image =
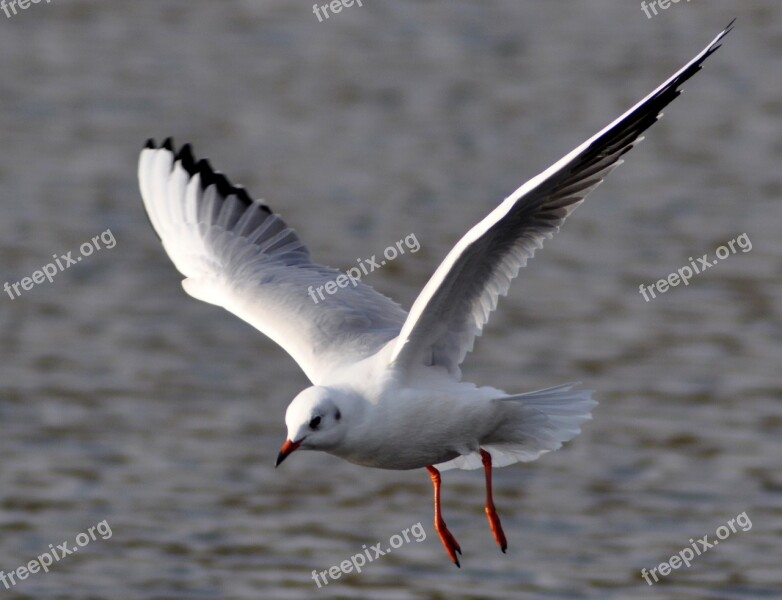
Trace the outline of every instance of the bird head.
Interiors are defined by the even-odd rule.
[[[338,391],[320,386],[313,386],[304,390],[296,396],[287,409],[285,420],[288,434],[287,439],[279,452],[275,466],[279,465],[289,454],[298,449],[327,450],[336,446],[345,435],[345,419],[338,403],[340,395]]]

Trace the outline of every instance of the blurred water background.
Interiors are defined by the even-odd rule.
[[[0,296],[0,569],[8,572],[105,519],[113,533],[0,594],[30,599],[275,598],[782,598],[782,391],[782,262],[780,157],[782,6],[774,0],[699,0],[676,4],[649,20],[635,1],[367,0],[319,23],[310,2],[279,0],[54,1],[0,16],[0,283],[17,281],[109,228],[117,242],[16,298]],[[461,571],[450,564],[432,527],[431,484],[426,472],[369,471],[314,452],[296,455],[274,471],[287,403],[309,382],[284,351],[226,312],[190,299],[144,216],[136,182],[136,156],[146,137],[173,135],[264,199],[299,232],[319,261],[344,269],[414,232],[422,246],[365,279],[407,307],[456,240],[512,190],[609,122],[707,44],[735,16],[738,27],[623,165],[585,203],[522,273],[465,364],[465,378],[518,392],[575,380],[597,391],[595,419],[571,445],[534,463],[497,470],[494,493],[511,547],[505,556],[496,549],[483,514],[483,477],[479,471],[444,474],[444,515],[464,551]],[[639,576],[743,511],[753,523],[651,588]],[[420,521],[429,534],[318,590],[310,577]],[[648,302],[637,291],[744,233],[753,246]]]

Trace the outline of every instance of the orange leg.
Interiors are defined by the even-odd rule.
[[[485,511],[494,537],[504,554],[507,548],[507,542],[501,524],[499,516],[496,511],[493,501],[492,490],[492,472],[491,455],[481,448],[480,452],[485,472],[486,484],[486,502]]]
[[[434,502],[435,518],[434,522],[435,528],[442,542],[452,561],[460,568],[460,564],[456,554],[457,552],[461,554],[460,546],[448,529],[441,513],[440,494],[441,479],[439,471],[432,466],[426,466],[429,472],[434,486]]]

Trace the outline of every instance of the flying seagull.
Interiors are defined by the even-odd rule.
[[[492,497],[492,468],[533,460],[574,438],[597,404],[589,392],[567,384],[517,395],[461,381],[460,366],[489,317],[519,271],[568,216],[642,138],[641,134],[660,118],[662,109],[680,94],[679,87],[696,73],[732,28],[733,21],[705,49],[638,104],[541,173],[522,185],[461,238],[424,286],[409,312],[363,283],[345,287],[316,304],[307,290],[335,280],[340,272],[313,262],[298,234],[264,204],[214,169],[207,160],[195,160],[190,144],[177,149],[170,138],[158,147],[151,139],[141,152],[138,171],[141,193],[149,219],[173,263],[184,277],[183,287],[192,297],[227,309],[278,343],[295,359],[313,384],[295,397],[286,411],[287,438],[277,457],[276,466],[297,449],[320,450],[359,465],[388,469],[428,469],[434,488],[435,527],[452,561],[459,567],[460,546],[447,527],[440,510],[440,471],[451,468],[472,469],[484,467],[486,487],[485,511],[493,534],[503,553],[508,546]]]

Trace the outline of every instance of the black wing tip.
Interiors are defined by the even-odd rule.
[[[733,30],[735,24],[737,19],[735,16],[725,28],[723,35],[727,34],[728,33]]]
[[[144,145],[144,149],[153,149],[151,150],[165,149],[170,151],[173,153],[175,144],[173,137],[169,136],[164,140],[162,144],[158,145],[155,139],[151,137],[147,139]]]
[[[728,34],[732,32],[735,27],[735,24],[738,18],[733,18],[728,24],[717,36],[714,41],[712,45],[715,50],[718,46],[716,45],[723,40]]]
[[[680,87],[694,75],[702,70],[704,64],[707,59],[722,46],[721,41],[733,30],[736,19],[735,17],[706,49],[698,59],[691,63],[689,67],[684,71],[665,88],[658,93],[657,97],[659,98],[665,95],[670,95],[673,91],[674,95],[665,104],[671,101],[681,93]]]
[[[716,38],[705,54],[704,59],[712,54],[722,47],[722,40],[729,34],[733,31],[737,18],[733,18],[730,22]]]
[[[721,46],[720,41],[732,30],[736,19],[734,18],[722,32],[713,40],[709,46],[692,60],[674,77],[645,102],[638,107],[617,125],[617,129],[612,135],[609,131],[606,138],[596,140],[586,152],[585,156],[591,151],[598,152],[597,159],[602,156],[606,147],[615,143],[617,139],[635,139],[639,136],[662,116],[662,110],[683,93],[681,86],[702,69],[704,63],[712,53]],[[619,151],[619,157],[627,152],[633,146],[629,146]]]
[[[224,197],[234,195],[247,206],[256,205],[270,214],[273,214],[270,208],[258,200],[254,200],[243,186],[233,184],[227,176],[221,172],[214,169],[208,159],[205,158],[198,160],[194,156],[191,143],[185,143],[177,152],[173,137],[167,137],[161,145],[157,145],[154,138],[149,138],[144,145],[144,149],[156,150],[164,149],[174,154],[174,162],[178,161],[191,177],[199,174],[201,187],[203,191],[211,185],[215,185],[219,194]]]
[[[234,185],[234,192],[240,200],[244,203],[249,205],[254,202],[247,191],[243,186],[239,185]],[[263,208],[271,212],[268,207],[263,204],[259,201],[258,204]]]
[[[195,160],[192,151],[191,144],[187,143],[180,148],[175,157],[175,161],[179,161],[184,169],[192,176],[195,164]]]

